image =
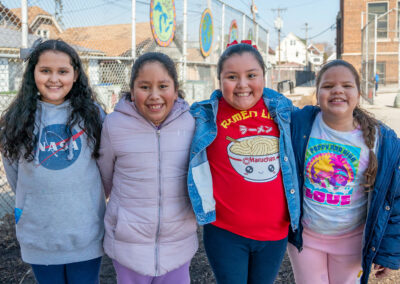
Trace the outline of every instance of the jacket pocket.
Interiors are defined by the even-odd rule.
[[[21,217],[16,227],[17,237],[20,243],[28,248],[49,251],[63,251],[74,250],[86,247],[95,240],[101,240],[103,236],[103,220],[99,219],[98,210],[94,210],[89,193],[85,191],[77,192],[73,192],[69,195],[53,193],[49,193],[43,194],[43,192],[27,193],[25,196],[25,201]]]
[[[155,239],[156,234],[157,230],[157,220],[156,216],[152,216],[154,213],[154,206],[152,209],[148,208],[137,208],[133,203],[131,208],[125,208],[118,206],[116,223],[113,232],[115,240],[126,243],[147,244]],[[142,217],[146,216],[150,220],[146,220]],[[148,214],[146,214],[146,209],[148,210]]]

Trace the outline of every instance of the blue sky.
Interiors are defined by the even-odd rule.
[[[308,37],[314,37],[311,41],[316,43],[321,42],[327,42],[334,46],[336,35],[336,29],[328,29],[331,25],[336,24],[336,17],[340,7],[340,0],[281,0],[277,1],[265,0],[255,0],[255,4],[258,9],[258,19],[262,25],[270,30],[271,34],[270,38],[272,46],[277,44],[277,34],[274,28],[274,21],[278,12],[274,12],[270,9],[286,8],[286,11],[281,12],[281,17],[283,21],[283,28],[281,36],[284,36],[291,32],[302,38],[305,38],[305,24],[307,21],[309,29]],[[225,1],[228,3],[236,3],[241,6],[236,6],[243,10],[251,4],[252,0],[235,0],[233,1]]]
[[[287,9],[280,14],[283,22],[282,38],[290,32],[292,32],[298,36],[304,38],[305,34],[304,26],[307,21],[309,28],[308,37],[313,37],[311,41],[316,43],[321,42],[327,42],[334,46],[336,34],[336,29],[331,30],[328,28],[336,23],[336,16],[339,10],[339,0],[281,0],[277,1],[265,0],[254,0],[258,10],[258,20],[263,27],[267,28],[270,32],[270,43],[272,47],[276,47],[278,40],[277,34],[274,28],[274,20],[278,14],[271,9],[283,8]],[[64,11],[63,20],[66,27],[78,26],[101,25],[123,23],[129,23],[131,15],[131,0],[64,0]],[[138,21],[148,21],[148,11],[150,0],[136,0],[137,11],[136,16]],[[251,0],[225,0],[225,3],[243,11],[250,15],[250,10]],[[28,6],[36,5],[40,6],[52,14],[54,11],[54,0],[28,0]],[[6,6],[10,8],[20,7],[21,0],[0,0]],[[206,0],[186,0],[191,4],[196,5],[200,2],[206,3]],[[176,5],[182,5],[182,0],[175,0]],[[177,7],[180,11],[183,7]]]

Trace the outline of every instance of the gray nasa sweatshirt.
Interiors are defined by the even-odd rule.
[[[104,231],[103,219],[105,210],[105,200],[100,175],[95,160],[91,157],[92,149],[88,146],[86,134],[79,126],[75,125],[71,135],[66,132],[65,126],[71,110],[69,101],[56,105],[38,101],[38,106],[35,117],[35,134],[38,138],[38,143],[34,151],[34,161],[28,163],[22,156],[18,161],[11,163],[3,159],[8,181],[16,196],[16,206],[15,210],[17,238],[21,248],[22,259],[29,264],[53,265],[84,261],[103,256],[102,242]]]

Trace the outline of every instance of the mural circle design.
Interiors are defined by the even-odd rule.
[[[163,46],[168,46],[173,40],[176,28],[176,16],[175,5],[174,0],[151,0],[150,7],[150,20],[153,36],[158,45]]]
[[[212,15],[210,9],[206,8],[208,9],[205,9],[202,15],[200,25],[200,46],[201,52],[204,57],[206,57],[210,54],[212,46],[213,36],[213,22]]]

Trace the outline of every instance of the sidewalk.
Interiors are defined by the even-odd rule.
[[[396,131],[397,134],[400,138],[400,108],[393,108],[395,98],[397,94],[397,89],[393,88],[390,89],[386,88],[382,88],[382,90],[379,90],[377,95],[374,100],[374,104],[372,105],[365,101],[361,100],[361,106],[365,109],[374,114],[376,118],[380,120]]]

